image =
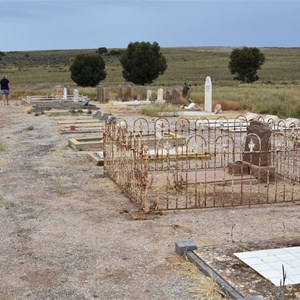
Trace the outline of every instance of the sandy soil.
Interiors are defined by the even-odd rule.
[[[175,241],[191,239],[199,245],[208,245],[273,239],[279,237],[294,238],[300,235],[299,222],[300,206],[295,203],[247,208],[194,210],[168,212],[146,220],[131,218],[138,209],[108,178],[103,177],[103,168],[92,164],[83,152],[76,152],[68,147],[67,141],[70,136],[58,133],[57,123],[46,115],[35,116],[24,112],[24,107],[12,100],[9,106],[0,105],[0,241],[0,299],[179,299],[203,299],[198,294],[190,293],[197,280],[187,272],[182,273],[179,265],[175,263]],[[119,115],[127,115],[124,109]],[[128,115],[134,115],[131,110]]]

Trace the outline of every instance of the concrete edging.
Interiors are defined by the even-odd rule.
[[[251,296],[245,298],[238,292],[228,283],[216,272],[207,264],[192,251],[197,249],[196,244],[190,240],[186,241],[179,241],[175,242],[175,252],[180,256],[185,255],[191,263],[195,264],[198,268],[201,271],[207,276],[214,279],[224,292],[233,299],[236,300],[249,299],[247,300],[254,299],[252,300],[258,299],[262,299],[261,296]]]

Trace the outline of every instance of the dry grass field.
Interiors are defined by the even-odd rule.
[[[235,106],[234,102],[240,103],[243,109],[259,113],[266,113],[279,115],[285,117],[292,116],[297,118],[300,114],[300,48],[263,48],[259,49],[265,54],[266,62],[258,73],[260,80],[252,84],[241,84],[233,80],[233,76],[228,69],[229,57],[233,47],[181,47],[179,48],[162,48],[162,53],[166,57],[168,67],[165,73],[156,80],[151,86],[154,91],[160,86],[176,87],[181,88],[182,83],[186,82],[192,86],[191,96],[194,102],[201,103],[204,97],[203,88],[206,76],[211,76],[213,85],[213,100],[217,102],[227,104],[231,102],[231,106]],[[25,95],[48,94],[52,93],[55,85],[66,85],[72,87],[76,86],[70,77],[69,67],[77,54],[95,52],[97,49],[82,49],[80,50],[67,50],[8,52],[0,63],[1,73],[6,74],[11,81],[12,91],[12,97],[17,97]],[[121,73],[122,69],[117,55],[110,55],[110,51],[115,49],[109,49],[108,54],[102,55],[106,63],[107,78],[101,84],[107,86],[125,83]],[[79,88],[81,93],[94,98],[96,92],[95,88]]]

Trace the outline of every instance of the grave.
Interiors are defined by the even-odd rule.
[[[143,133],[142,136],[138,133],[135,134],[137,138],[141,138],[142,142],[150,148],[156,147],[159,143],[168,142],[171,146],[177,144],[180,146],[184,145],[186,141],[185,137],[180,135],[175,136],[174,134],[170,133],[164,133],[163,137],[157,138],[155,133]],[[80,138],[74,139],[76,138],[69,139],[68,143],[70,147],[77,151],[91,151],[95,150],[99,151],[103,151],[103,137],[98,136],[94,137],[86,137]]]
[[[65,128],[59,128],[59,133],[64,134],[74,134],[91,133],[99,133],[102,129],[103,131],[103,125],[99,124],[99,126],[95,127],[95,125],[92,127],[80,126],[80,127],[75,125],[71,125]]]
[[[300,284],[299,262],[300,254],[299,239],[295,238],[283,238],[264,241],[248,242],[233,242],[226,244],[197,246],[197,249],[186,247],[194,245],[190,243],[178,249],[178,245],[175,250],[178,255],[187,255],[188,259],[192,262],[203,272],[210,277],[214,278],[219,285],[228,292],[233,291],[239,294],[230,296],[234,299],[268,299],[272,300],[281,299],[300,299],[299,282]],[[283,284],[283,275],[282,265],[287,276]]]

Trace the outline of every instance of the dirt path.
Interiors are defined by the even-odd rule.
[[[215,209],[170,212],[148,220],[134,220],[129,213],[138,209],[109,179],[103,177],[103,169],[92,164],[83,152],[75,152],[67,146],[68,135],[59,135],[55,121],[45,115],[37,116],[24,113],[24,107],[14,105],[4,106],[0,103],[0,217],[0,271],[0,299],[184,299],[202,299],[197,295],[191,294],[190,289],[196,283],[194,278],[182,273],[179,267],[174,263],[174,241],[192,239],[198,244],[220,244],[229,242],[263,240],[279,237],[299,236],[299,205],[293,204],[251,208]]]

